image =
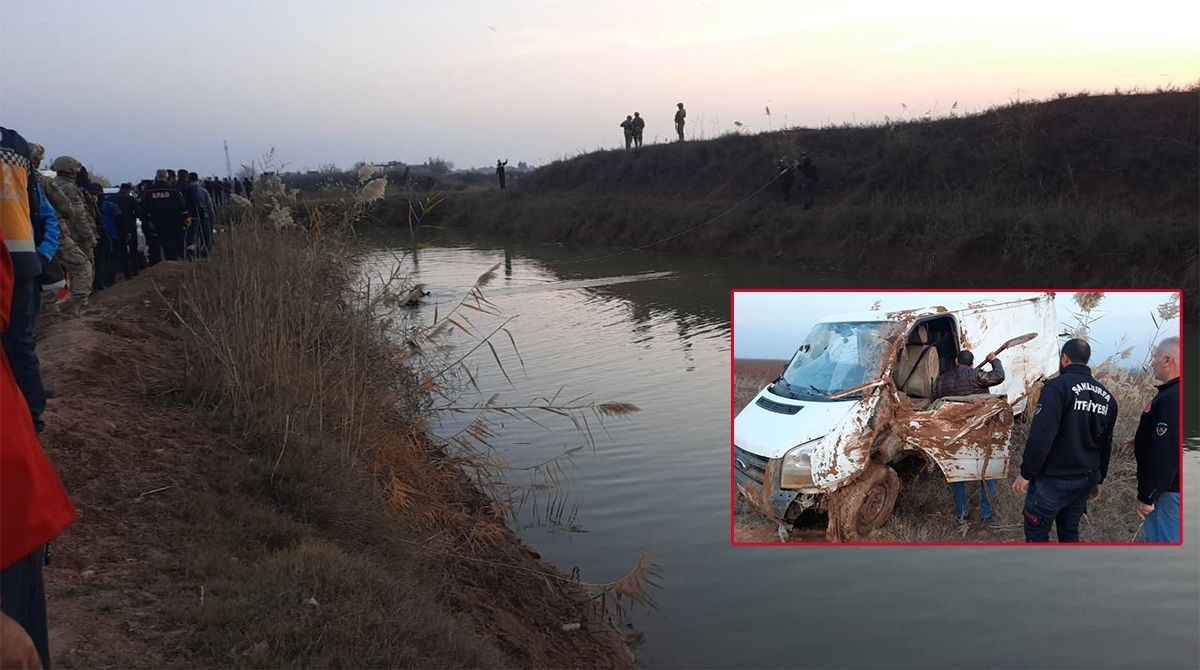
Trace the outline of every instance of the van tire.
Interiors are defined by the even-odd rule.
[[[831,541],[853,541],[865,538],[885,523],[890,518],[900,491],[900,481],[895,469],[873,462],[864,474],[851,484],[831,495],[828,506],[829,519],[826,537]]]

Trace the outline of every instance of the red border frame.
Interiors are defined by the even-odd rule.
[[[730,322],[729,455],[729,543],[736,547],[813,547],[817,548],[870,546],[877,547],[1093,547],[1180,548],[1185,543],[1185,496],[1181,486],[1180,497],[1180,541],[1176,543],[1112,542],[1047,543],[1007,542],[917,542],[855,541],[838,543],[824,542],[740,542],[735,539],[735,521],[736,489],[733,472],[734,464],[734,447],[735,335],[735,293],[904,293],[925,291],[942,293],[1017,292],[1026,293],[1100,291],[1107,293],[1131,293],[1168,292],[1177,294],[1179,302],[1178,324],[1180,343],[1180,381],[1179,412],[1180,419],[1179,468],[1180,480],[1184,480],[1184,442],[1186,431],[1184,372],[1185,367],[1184,312],[1183,290],[1179,288],[986,288],[944,288],[926,287],[904,288],[886,287],[792,288],[735,288],[730,289],[729,307]]]

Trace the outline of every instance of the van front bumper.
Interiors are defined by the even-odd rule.
[[[777,521],[784,521],[790,506],[801,493],[794,491],[780,490],[780,475],[781,459],[770,459],[750,453],[735,445],[734,450],[733,475],[736,487],[749,502],[761,513]]]

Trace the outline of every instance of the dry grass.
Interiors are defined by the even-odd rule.
[[[1195,151],[1200,98],[1193,91],[1154,94],[1082,96],[1040,103],[1024,102],[971,117],[838,128],[802,129],[649,147],[639,152],[609,151],[590,153],[541,167],[515,192],[454,195],[435,223],[519,239],[634,248],[686,254],[745,257],[783,262],[800,269],[800,278],[833,274],[854,285],[963,286],[1063,285],[1076,286],[1195,286],[1197,247],[1195,228],[1200,170]],[[822,172],[813,209],[785,205],[772,188],[710,225],[680,234],[720,213],[773,177],[776,159],[803,149],[810,152]],[[391,221],[403,222],[397,202]]]
[[[410,287],[399,273],[363,283],[357,268],[361,251],[354,231],[371,210],[371,204],[330,201],[298,213],[299,225],[280,232],[258,222],[253,212],[231,223],[218,253],[167,298],[186,335],[177,371],[184,398],[220,421],[252,455],[253,466],[239,473],[235,488],[259,504],[235,509],[213,503],[232,517],[204,515],[227,541],[197,555],[195,569],[217,584],[224,598],[212,597],[203,617],[202,649],[211,654],[233,647],[266,665],[426,666],[573,665],[581,662],[625,665],[628,654],[611,630],[597,623],[584,635],[560,632],[563,621],[591,621],[598,615],[592,588],[537,560],[508,528],[505,504],[484,493],[505,467],[487,450],[456,449],[454,444],[433,441],[426,427],[436,398],[453,398],[458,359],[447,360],[442,338],[452,313],[430,326],[397,330],[396,297]],[[270,613],[280,600],[311,597],[322,605],[300,621],[275,622]],[[618,592],[622,585],[643,584],[646,567],[639,562],[628,579],[597,586],[599,594]],[[220,554],[233,546],[249,549],[236,570],[221,567]],[[603,414],[614,408],[602,403],[579,409]],[[492,348],[486,337],[476,346]]]

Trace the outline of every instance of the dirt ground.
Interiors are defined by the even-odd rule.
[[[1021,510],[1024,500],[1010,491],[1011,477],[1019,472],[1020,458],[1027,435],[1028,424],[1019,422],[1014,426],[1008,479],[997,480],[991,499],[994,517],[986,523],[979,519],[979,485],[972,482],[967,484],[969,512],[967,523],[954,519],[952,494],[943,476],[935,469],[920,472],[909,478],[902,477],[902,488],[891,518],[867,540],[872,542],[1015,543],[1024,541]],[[1120,446],[1130,440],[1136,424],[1137,409],[1145,405],[1148,387],[1133,391],[1111,383],[1109,388],[1118,392],[1123,420],[1118,422],[1109,474],[1099,498],[1089,503],[1089,510],[1081,525],[1081,540],[1097,542],[1132,542],[1136,537],[1141,524],[1133,509],[1136,486],[1135,466],[1130,448]],[[734,362],[734,411],[736,415],[761,389],[778,375],[787,361],[739,359]],[[734,541],[781,543],[777,524],[759,513],[738,496],[734,503]],[[803,517],[800,524],[789,531],[789,543],[825,542],[823,515],[816,515],[811,518]]]
[[[620,633],[600,620],[589,621],[576,588],[538,574],[562,574],[508,532],[497,542],[493,556],[507,571],[469,563],[444,570],[438,581],[373,554],[373,547],[352,544],[339,529],[354,526],[353,520],[335,519],[323,526],[319,508],[298,517],[279,491],[261,485],[275,471],[216,417],[181,398],[184,349],[167,301],[191,266],[165,262],[98,295],[81,316],[45,315],[38,342],[45,382],[56,394],[48,403],[42,440],[80,516],[52,545],[46,574],[53,665],[60,668],[285,667],[289,666],[358,667],[388,658],[395,667],[535,666],[628,668],[635,662]],[[561,624],[582,621],[582,630],[564,631]]]

